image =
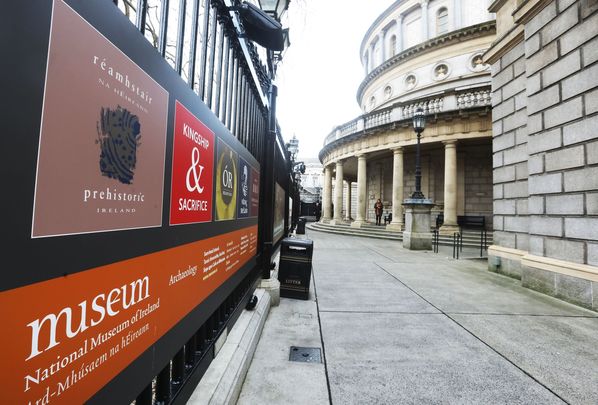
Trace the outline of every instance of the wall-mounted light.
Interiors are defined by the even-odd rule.
[[[239,12],[247,38],[272,51],[283,51],[285,47],[285,34],[281,24],[274,18],[258,7],[248,2],[242,2],[235,10]]]

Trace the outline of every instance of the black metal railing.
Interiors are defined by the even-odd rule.
[[[241,25],[229,8],[238,4],[237,0],[112,0],[199,97],[242,144],[260,161],[264,144],[264,134],[267,129],[268,105],[267,94],[270,84],[268,71],[260,59],[256,46],[239,35]]]
[[[433,251],[434,253],[438,253],[439,245],[439,230],[437,229],[433,229],[432,232],[433,240],[432,238]]]
[[[275,110],[269,96],[271,89],[270,73],[260,58],[257,47],[241,34],[243,29],[237,15],[230,9],[239,5],[241,0],[112,0],[116,5],[149,42],[161,55],[224,125],[255,158],[260,164],[263,172],[267,157],[266,140]],[[225,328],[234,322],[252,296],[261,270],[258,264],[195,332],[166,365],[139,394],[135,401],[136,405],[184,403],[189,397],[214,356],[214,344]],[[288,153],[279,128],[275,125],[276,139],[276,169],[289,166],[286,162]],[[264,218],[259,217],[259,246],[267,242]],[[288,196],[289,184],[278,178],[278,169],[274,178],[285,188]],[[271,255],[271,250],[258,249]],[[264,187],[265,182],[263,178],[260,187]],[[261,198],[260,204],[264,204],[265,198]],[[271,208],[267,215],[273,215]]]
[[[459,259],[460,254],[463,250],[463,237],[461,232],[455,232],[453,235],[453,259]]]
[[[251,298],[255,287],[256,276],[259,276],[259,271],[253,271],[242,281],[221,305],[217,308],[203,325],[191,336],[187,342],[141,392],[134,401],[135,405],[157,405],[175,403],[185,403],[202,376],[207,366],[215,356],[214,345],[216,341],[230,322],[236,320]]]

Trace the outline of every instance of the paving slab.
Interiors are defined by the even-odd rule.
[[[271,309],[244,383],[237,403],[241,405],[270,404],[329,404],[328,390],[324,363],[302,363],[289,361],[290,346],[313,347],[322,348],[317,309],[312,281],[309,300],[298,300],[281,297],[279,306]]]
[[[464,327],[515,364],[570,403],[581,404],[598,404],[598,351],[597,344],[598,318],[570,317],[482,315],[451,315]]]
[[[407,266],[396,263],[376,263],[383,269],[441,310],[450,313],[487,313],[549,315],[582,316],[596,316],[596,313],[537,292],[521,286],[519,281],[508,277],[489,272],[483,263],[469,261],[447,260],[440,260],[435,263],[418,266]]]
[[[518,403],[559,404],[561,400],[443,315],[395,314],[363,314],[321,313],[323,338],[326,346],[326,354],[333,404],[396,404],[400,403],[421,404],[456,404],[507,404]]]
[[[312,275],[318,286],[318,303],[321,311],[381,312],[434,313],[440,312],[419,297],[389,274],[381,271],[379,267],[370,262],[355,263],[349,266],[342,262],[331,262],[323,266],[314,265],[318,270]]]
[[[314,240],[314,258],[310,301],[282,299],[280,307],[271,309],[238,402],[244,404],[504,404],[598,404],[598,313],[565,302],[522,287],[519,281],[487,271],[487,262],[479,260],[453,260],[446,250],[439,253],[407,251],[398,242],[329,234],[308,230],[306,237]],[[322,347],[324,364],[290,363],[288,358],[290,345]]]

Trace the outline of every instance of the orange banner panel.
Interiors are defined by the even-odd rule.
[[[233,232],[82,272],[0,293],[0,321],[3,326],[0,377],[3,387],[4,402],[11,404],[83,403],[139,356],[256,254],[257,246],[257,225]]]

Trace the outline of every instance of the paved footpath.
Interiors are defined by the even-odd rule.
[[[453,260],[451,251],[441,249],[440,253],[407,251],[398,242],[329,234],[308,230],[306,236],[314,241],[313,274],[309,301],[281,298],[281,305],[271,309],[237,404],[560,404],[598,404],[598,314],[522,287],[517,280],[488,272],[483,260]],[[323,363],[289,362],[290,345],[323,348]]]

